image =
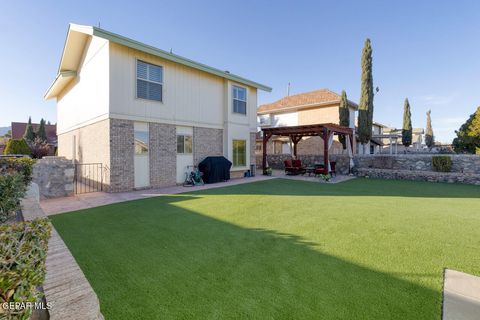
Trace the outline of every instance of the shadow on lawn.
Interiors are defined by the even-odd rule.
[[[180,195],[133,201],[50,217],[54,225],[65,241],[97,293],[106,319],[440,319],[441,293],[321,252],[321,244],[312,243],[298,236],[262,229],[250,229],[224,222],[185,208],[185,202],[196,198],[188,195]]]
[[[406,197],[441,198],[480,198],[480,186],[442,183],[437,183],[418,181],[371,179],[359,178],[335,184],[320,183],[279,178],[279,179],[260,181],[251,183],[204,190],[197,190],[203,194],[214,195],[244,194],[247,195],[277,195],[300,196],[373,196]]]

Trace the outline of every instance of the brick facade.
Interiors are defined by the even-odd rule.
[[[193,127],[193,145],[194,165],[198,165],[205,157],[210,156],[223,156],[223,129],[216,129],[200,127]]]
[[[110,119],[110,185],[109,192],[115,192],[128,191],[134,189],[134,122],[129,120]]]
[[[155,123],[149,123],[149,143],[150,147],[149,154],[150,180],[150,186],[154,188],[166,186],[171,186],[176,184],[176,129],[175,125]]]

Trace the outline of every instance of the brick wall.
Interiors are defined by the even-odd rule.
[[[128,120],[110,119],[110,153],[111,157],[110,162],[110,182],[109,191],[112,192],[128,191],[134,189],[134,130],[133,121]]]
[[[205,157],[210,156],[223,156],[223,129],[217,129],[198,127],[193,127],[193,147],[194,165],[198,165]]]
[[[152,188],[167,186],[171,186],[176,184],[176,126],[168,124],[150,123],[149,126],[150,147],[149,154],[150,180],[150,184]]]

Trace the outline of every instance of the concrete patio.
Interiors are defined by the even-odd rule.
[[[210,184],[206,184],[202,186],[187,187],[181,186],[175,186],[156,189],[139,190],[127,192],[114,193],[100,192],[89,193],[74,195],[76,196],[41,200],[40,205],[44,212],[48,215],[52,215],[72,211],[96,207],[109,204],[145,198],[154,197],[170,194],[177,194],[187,192],[217,188],[236,185],[272,179],[276,178],[257,174],[256,176],[247,178],[232,179],[226,182]]]

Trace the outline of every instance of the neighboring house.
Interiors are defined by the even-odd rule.
[[[57,133],[57,124],[45,124],[45,130],[47,138],[47,142],[50,146],[50,150],[49,155],[54,155],[58,144]],[[12,122],[11,127],[12,139],[22,139],[26,131],[27,123],[23,122]],[[34,132],[38,132],[39,124],[37,123],[32,123],[32,125]]]
[[[102,163],[104,169],[103,178],[106,188],[113,192],[142,188],[168,186],[183,182],[188,165],[197,165],[204,157],[223,155],[233,163],[232,176],[241,176],[254,162],[255,135],[256,129],[257,89],[271,91],[270,87],[141,43],[96,27],[70,24],[57,77],[45,95],[46,99],[57,98],[58,154],[80,163]]]
[[[385,128],[383,133],[386,140],[388,137],[392,143],[385,143],[384,151],[383,149],[381,153],[393,153],[413,151],[423,151],[423,146],[424,138],[423,140],[424,132],[424,128],[412,128],[412,145],[407,148],[402,144],[402,129],[390,128]]]
[[[339,108],[341,99],[340,95],[328,89],[319,89],[319,90],[288,96],[272,103],[261,105],[257,111],[259,127],[270,127],[293,126],[314,124],[329,123],[339,124]],[[314,154],[323,154],[323,140],[317,136],[312,137],[305,137],[298,143],[297,150],[297,155]],[[288,138],[274,137],[269,141],[267,153],[272,154],[291,154],[291,144]],[[354,129],[355,114],[358,109],[358,105],[349,100],[350,118],[350,127]],[[338,153],[342,153],[343,148],[336,138],[331,150],[331,154]],[[258,135],[256,151],[258,155],[262,153],[262,140]]]

